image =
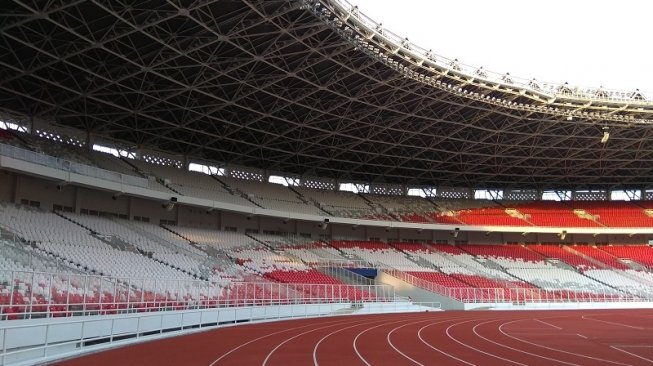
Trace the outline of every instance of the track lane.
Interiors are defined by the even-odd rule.
[[[61,366],[135,364],[141,366],[182,365],[264,365],[268,366],[299,365],[339,366],[348,365],[452,365],[483,366],[560,365],[564,366],[583,365],[619,366],[628,365],[653,365],[653,310],[604,310],[600,311],[484,311],[463,312],[457,311],[418,313],[344,316],[238,325],[119,348],[57,363]]]

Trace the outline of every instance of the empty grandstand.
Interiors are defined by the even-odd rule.
[[[580,89],[557,84],[534,85],[482,77],[448,59],[435,56],[388,31],[343,0],[201,2],[186,6],[176,2],[150,1],[131,6],[116,2],[52,2],[38,9],[14,0],[0,6],[7,14],[0,33],[0,220],[0,364],[41,363],[82,352],[232,324],[304,317],[461,309],[567,309],[653,307],[653,145],[651,123],[653,105],[644,95]],[[610,125],[610,148],[596,136],[597,125]]]

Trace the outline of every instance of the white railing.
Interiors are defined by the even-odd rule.
[[[118,278],[81,274],[14,271],[0,271],[0,314],[2,320],[12,320],[48,317],[64,317],[84,315],[110,315],[123,313],[169,311],[241,306],[296,304],[311,304],[341,302],[385,302],[394,301],[395,297],[394,289],[390,286],[382,285],[312,284],[263,282],[228,282],[222,283],[168,279],[144,279]]]
[[[87,176],[100,179],[144,188],[148,188],[149,184],[148,180],[143,178],[119,173],[59,158],[17,147],[0,143],[0,154],[9,157],[41,165],[71,173]]]
[[[464,303],[549,303],[572,302],[645,302],[653,301],[653,291],[648,292],[640,289],[633,289],[623,293],[615,290],[575,289],[561,289],[551,290],[536,288],[513,287],[509,288],[486,288],[464,287],[448,287],[419,278],[399,270],[387,268],[382,270],[390,275],[416,287],[448,297]]]
[[[314,266],[328,267],[347,268],[375,268],[375,265],[369,262],[364,260],[344,259],[320,259],[318,260],[310,261],[310,264]]]
[[[332,298],[333,302],[310,304],[283,304],[263,306],[246,306],[226,308],[200,309],[167,313],[146,313],[106,316],[92,316],[64,319],[37,319],[27,322],[0,322],[0,365],[8,365],[18,363],[35,363],[51,361],[63,357],[69,357],[92,351],[133,343],[146,339],[155,339],[213,328],[228,324],[323,316],[350,315],[371,313],[406,312],[424,311],[440,309],[440,304],[435,302],[423,303],[415,303],[403,301],[375,304],[364,302],[339,302]]]
[[[642,92],[638,90],[625,91],[592,87],[581,87],[564,84],[545,82],[538,82],[533,79],[524,78],[491,71],[462,63],[455,59],[451,59],[434,53],[429,49],[424,48],[409,41],[407,37],[401,36],[383,27],[381,23],[375,21],[359,10],[357,6],[346,0],[311,0],[305,2],[312,3],[318,1],[334,11],[344,23],[355,19],[357,28],[361,25],[365,28],[363,32],[368,40],[373,33],[375,38],[389,44],[393,50],[400,50],[405,54],[410,54],[418,66],[429,65],[440,69],[444,68],[450,73],[464,75],[468,78],[479,79],[501,84],[514,86],[553,97],[571,98],[585,100],[597,100],[615,102],[624,102],[649,105],[653,104],[650,100],[653,96],[652,92]]]

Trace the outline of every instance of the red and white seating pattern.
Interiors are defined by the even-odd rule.
[[[558,259],[580,270],[595,269],[600,267],[597,264],[587,259],[572,252],[566,247],[558,245],[549,245],[546,244],[542,245],[529,245],[528,248],[551,259]]]
[[[334,240],[331,244],[345,253],[357,257],[381,267],[388,267],[403,271],[434,271],[431,269],[425,268],[411,260],[403,253],[398,251],[387,244],[382,242],[362,241],[350,241]]]
[[[264,248],[258,248],[254,249],[241,249],[231,251],[231,255],[237,258],[237,263],[275,281],[295,284],[294,288],[310,297],[318,299],[326,299],[342,297],[354,299],[369,299],[373,298],[372,294],[350,287],[341,281],[299,262],[295,262],[284,256],[276,254]],[[337,285],[335,286],[319,286],[321,285]]]

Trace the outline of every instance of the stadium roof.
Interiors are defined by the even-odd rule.
[[[333,0],[277,1],[269,0],[171,1],[38,1],[12,0],[0,4],[0,108],[13,115],[41,118],[133,144],[133,148],[152,147],[179,154],[300,175],[322,176],[350,180],[444,186],[570,188],[644,187],[653,182],[653,103],[636,91],[589,90],[566,85],[539,84],[505,75],[492,75],[435,55],[383,29],[348,4]]]

